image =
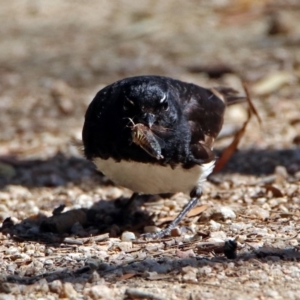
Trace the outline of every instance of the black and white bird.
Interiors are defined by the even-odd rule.
[[[99,170],[116,184],[133,190],[132,200],[140,193],[149,194],[175,193],[180,192],[189,194],[191,198],[188,204],[168,227],[157,233],[148,235],[154,238],[162,237],[168,234],[197,203],[201,196],[202,184],[213,170],[216,158],[213,152],[213,142],[222,128],[224,111],[227,103],[233,102],[241,97],[235,97],[235,91],[229,88],[208,89],[192,84],[166,77],[156,76],[140,76],[123,79],[107,86],[99,91],[87,109],[83,131],[83,136],[84,153],[87,159],[92,160]]]

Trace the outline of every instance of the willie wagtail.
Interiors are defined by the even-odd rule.
[[[172,193],[183,192],[189,194],[191,198],[189,202],[169,226],[158,233],[145,235],[155,238],[167,235],[196,204],[201,196],[202,184],[213,170],[215,162],[215,156],[212,150],[214,140],[222,128],[224,111],[227,103],[233,102],[241,98],[235,96],[235,91],[229,88],[209,89],[163,76],[138,76],[123,79],[105,87],[99,91],[87,109],[83,131],[84,153],[87,159],[93,161],[99,170],[118,185],[131,189],[134,193],[131,199],[133,200],[139,193],[152,194]]]

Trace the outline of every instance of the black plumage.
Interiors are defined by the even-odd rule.
[[[172,225],[160,234],[152,235],[156,237],[166,235],[196,203],[201,194],[201,184],[212,170],[215,158],[212,148],[213,143],[222,127],[226,101],[233,101],[238,98],[231,89],[207,89],[196,85],[165,77],[157,76],[139,76],[121,80],[107,86],[99,91],[87,109],[83,131],[84,154],[89,159],[95,162],[102,172],[118,184],[134,189],[133,192],[148,193],[190,192],[192,198],[189,204]],[[159,155],[152,154],[151,149],[147,149],[135,141],[131,130],[138,124],[149,131],[151,142],[159,151]],[[167,176],[174,176],[180,180],[179,184],[174,179],[174,186]],[[180,184],[186,180],[190,180],[195,178],[195,182]],[[131,170],[128,163],[138,167]],[[139,177],[134,177],[134,171],[139,173]],[[179,189],[192,187],[189,191]],[[166,181],[165,185],[160,181]]]

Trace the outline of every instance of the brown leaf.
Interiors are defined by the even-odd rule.
[[[118,279],[120,280],[127,280],[137,275],[138,274],[132,273],[129,273],[125,274]]]
[[[170,274],[158,274],[158,273],[154,271],[155,272],[147,272],[147,276],[148,274],[147,279],[150,280],[163,280],[168,279],[172,277]]]
[[[300,135],[296,135],[293,139],[293,143],[297,145],[300,145]]]
[[[198,215],[204,211],[208,208],[208,205],[204,205],[193,208],[187,215],[187,217],[193,217]],[[166,217],[164,218],[160,218],[157,223],[158,226],[160,226],[165,223],[172,222],[174,219],[174,217]]]
[[[189,214],[188,212],[187,217],[193,217],[198,215],[204,211],[208,208],[208,205],[204,205],[196,207],[189,211]]]
[[[300,124],[300,118],[293,118],[293,119],[288,122],[292,125],[295,125]]]
[[[262,125],[262,121],[255,106],[254,105],[251,99],[249,91],[248,86],[244,81],[243,83],[243,87],[246,94],[246,99],[248,103],[251,114],[252,112],[255,115],[260,125]]]
[[[265,187],[267,192],[271,191],[273,196],[273,197],[277,198],[278,197],[283,197],[283,194],[279,188],[275,187],[275,186],[270,184],[267,184],[263,186]]]
[[[159,226],[165,223],[172,222],[174,219],[174,217],[163,217],[165,218],[160,218],[157,223],[158,227]]]
[[[253,113],[256,117],[260,125],[261,125],[262,122],[260,117],[256,109],[251,100],[251,99],[247,85],[244,82],[243,85],[246,95],[246,99],[248,104],[248,117],[246,121],[244,123],[241,129],[236,133],[234,138],[231,144],[225,149],[220,158],[217,162],[214,169],[214,172],[217,172],[221,170],[225,165],[236,150],[238,147],[239,143],[245,132],[247,126],[251,118],[251,117]]]
[[[236,150],[240,141],[244,134],[246,129],[247,124],[249,123],[250,118],[250,114],[249,112],[247,120],[244,123],[242,127],[236,134],[231,144],[225,149],[220,158],[216,163],[214,170],[214,173],[220,171],[225,165]]]

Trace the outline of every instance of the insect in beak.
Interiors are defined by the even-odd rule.
[[[131,123],[132,123],[131,132],[132,139],[133,143],[134,143],[140,147],[151,156],[154,157],[159,160],[164,158],[162,154],[161,153],[161,146],[158,141],[156,136],[152,133],[151,129],[140,123],[136,124],[135,124],[131,118],[128,118]]]

